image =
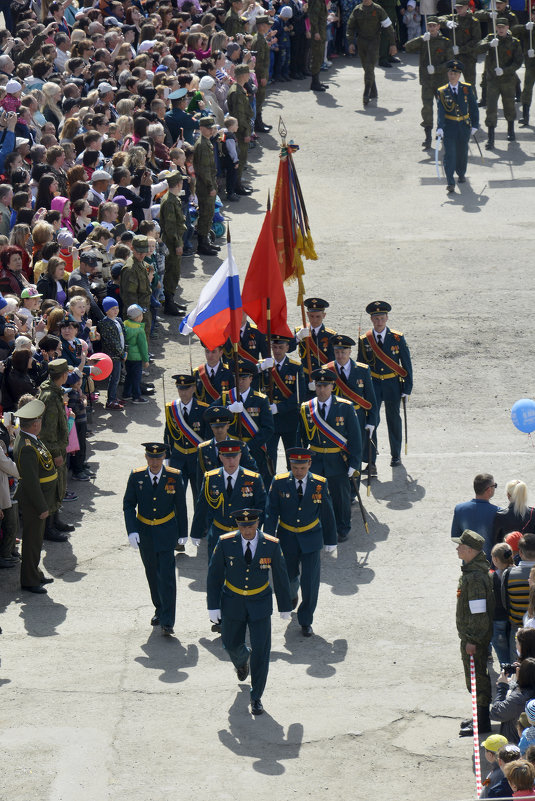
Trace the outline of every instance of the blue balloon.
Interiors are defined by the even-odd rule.
[[[522,432],[529,433],[535,431],[535,401],[531,399],[525,398],[517,401],[513,406],[511,412],[511,418],[515,427]]]

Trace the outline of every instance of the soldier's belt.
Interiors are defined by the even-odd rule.
[[[263,586],[255,589],[241,589],[236,587],[226,580],[225,581],[225,586],[233,592],[240,595],[244,596],[255,595],[263,591],[268,588],[270,582],[266,582]]]
[[[445,119],[455,121],[465,121],[469,120],[469,114],[468,114],[461,116],[457,116],[449,115],[445,114]]]
[[[39,483],[47,483],[51,481],[56,480],[58,476],[57,472],[55,471],[52,475],[40,478],[39,479]]]
[[[191,454],[196,452],[197,448],[196,447],[190,448],[183,448],[180,446],[175,442],[174,441],[173,445],[175,449],[184,454]]]
[[[156,519],[150,520],[138,514],[136,516],[139,521],[149,526],[153,526],[163,524],[169,521],[175,517],[175,512],[174,510],[164,517]]]
[[[226,532],[236,531],[236,527],[229,527],[215,520],[213,520],[213,525],[214,525],[218,528]]]
[[[328,448],[322,448],[315,446],[311,445],[310,450],[320,453],[339,453],[342,449],[338,447]]]
[[[319,523],[319,518],[316,518],[313,522],[305,526],[299,527],[294,527],[279,521],[279,526],[286,530],[290,531],[294,533],[303,533],[312,529]]]
[[[398,377],[396,373],[394,372],[389,373],[385,374],[378,374],[374,372],[371,372],[372,377],[382,380]]]

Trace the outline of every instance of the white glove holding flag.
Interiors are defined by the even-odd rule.
[[[370,438],[373,434],[375,429],[375,426],[370,424],[366,424],[365,427],[365,428],[369,433]]]
[[[476,128],[471,128],[470,135],[473,136],[477,133],[478,129]]]
[[[291,614],[288,610],[288,612],[280,612],[280,618],[283,620],[291,620]]]
[[[316,386],[315,381],[310,381],[308,384],[308,389],[313,392],[316,390]]]
[[[428,42],[430,39],[431,38],[430,33],[431,32],[427,31],[422,35],[422,39],[424,42]]]
[[[449,29],[453,29],[458,27],[458,23],[453,20],[449,20],[446,24]]]
[[[452,51],[454,55],[458,55],[459,53],[459,48],[457,45],[453,45],[452,47]]]
[[[348,467],[348,475],[350,479],[356,471],[354,470],[356,469],[350,466],[351,467]]]
[[[187,542],[187,537],[183,537],[178,539],[178,545],[184,546]]]
[[[235,413],[239,413],[243,412],[244,408],[243,403],[240,401],[236,401],[228,406],[228,408],[231,412]]]
[[[533,30],[534,26],[534,22],[532,21],[528,21],[525,26],[526,30],[531,31]]]
[[[528,49],[527,53],[529,58],[533,58],[535,55],[535,50],[533,49]]]
[[[304,327],[297,332],[295,336],[297,342],[301,342],[304,339],[311,336],[311,332],[309,328],[308,327]]]
[[[261,371],[266,370],[272,368],[274,365],[274,361],[273,357],[267,357],[259,362],[259,367]]]
[[[325,551],[326,553],[330,553],[334,552],[337,548],[337,545],[325,545]]]
[[[140,540],[139,535],[137,532],[133,532],[128,535],[129,544],[135,549],[138,549]]]
[[[213,610],[208,610],[210,622],[214,624],[219,624],[221,620],[221,613],[220,609],[217,609]]]
[[[498,39],[499,38],[495,37],[489,43],[491,47],[496,48],[498,47],[499,43]]]
[[[192,544],[196,547],[199,547],[200,545],[200,539],[195,538],[191,538],[191,540]]]
[[[443,129],[437,127],[436,136],[438,139],[442,139],[443,135]]]
[[[273,403],[271,404],[270,405],[270,410],[273,415],[277,414],[278,412],[277,404]]]
[[[495,70],[495,74],[499,77],[503,76],[503,69],[500,67],[496,67]]]
[[[430,75],[435,73],[435,67],[431,64],[430,63],[427,67],[428,74],[430,74]]]

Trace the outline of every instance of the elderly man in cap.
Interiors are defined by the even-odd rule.
[[[298,352],[302,363],[309,390],[308,397],[314,397],[315,389],[308,368],[309,358],[312,371],[319,369],[334,359],[334,353],[331,343],[332,336],[336,334],[335,330],[325,326],[324,321],[329,302],[321,298],[306,298],[304,304],[310,325],[296,329],[296,339],[299,344]]]
[[[289,575],[293,609],[297,606],[299,585],[301,589],[302,601],[297,611],[298,620],[304,637],[312,636],[313,615],[317,604],[320,581],[320,556],[324,543],[326,552],[333,552],[337,546],[336,522],[326,478],[311,472],[312,454],[307,448],[291,447],[287,451],[291,471],[275,475],[268,494],[264,532],[279,536]]]
[[[259,530],[259,524],[263,510],[247,507],[231,514],[239,528],[220,537],[209,564],[207,584],[207,602],[210,621],[217,625],[220,621],[222,642],[232,661],[239,681],[243,683],[251,671],[251,710],[253,715],[261,715],[264,710],[261,700],[266,684],[269,667],[271,640],[272,590],[269,580],[270,569],[279,612],[283,621],[291,618],[291,594],[286,565],[278,539]],[[246,634],[249,629],[250,647],[246,646]]]
[[[105,170],[101,169],[97,169],[93,173],[90,180],[91,182],[91,190],[88,196],[88,202],[93,207],[97,207],[108,200],[108,191],[110,187],[112,179],[112,175]]]
[[[196,179],[196,188],[199,210],[197,226],[198,246],[197,252],[201,255],[215,255],[220,251],[218,247],[211,244],[208,238],[211,229],[215,208],[215,201],[217,193],[217,179],[214,149],[211,138],[214,131],[215,119],[207,116],[200,119],[200,128],[201,134],[194,146],[193,163]]]
[[[339,542],[345,542],[348,538],[351,527],[351,491],[350,480],[360,475],[362,443],[360,428],[353,405],[350,401],[334,396],[333,391],[336,380],[336,374],[330,370],[320,369],[312,373],[316,389],[316,397],[301,404],[297,441],[297,445],[310,448],[312,459],[312,468],[314,472],[326,478],[333,503]]]
[[[376,463],[377,451],[377,430],[381,405],[384,401],[391,453],[391,466],[399,466],[401,462],[402,424],[400,414],[401,399],[410,395],[412,391],[412,367],[409,350],[402,332],[389,329],[386,325],[392,306],[384,301],[374,301],[366,306],[366,312],[370,315],[373,328],[359,338],[359,361],[370,366],[377,406],[376,428],[372,437],[372,463],[367,466],[373,476],[377,475]]]
[[[20,428],[16,436],[14,447],[14,460],[20,473],[20,479],[14,496],[21,510],[23,531],[22,544],[21,583],[22,589],[38,594],[47,594],[45,584],[53,582],[53,578],[46,578],[39,567],[45,527],[49,524],[50,518],[56,511],[60,502],[57,469],[53,456],[39,437],[42,425],[42,417],[45,411],[45,403],[35,399],[23,404],[17,413],[19,420]]]
[[[199,546],[200,540],[208,534],[207,546],[209,559],[220,534],[234,530],[232,515],[234,511],[245,508],[252,503],[264,511],[266,500],[266,493],[260,474],[239,466],[243,444],[239,440],[228,439],[218,443],[217,448],[222,467],[207,472],[197,499],[190,535],[194,545]]]
[[[470,667],[470,656],[474,659],[476,682],[478,721],[479,734],[491,731],[489,708],[491,701],[491,686],[487,665],[488,653],[493,631],[494,593],[492,579],[489,574],[489,564],[483,552],[484,538],[467,528],[459,538],[451,538],[457,544],[457,555],[463,562],[457,593],[456,621],[461,653],[465,674],[467,689],[471,692]],[[461,725],[460,736],[468,736],[472,734],[472,720],[466,720]]]
[[[475,93],[471,84],[460,81],[460,76],[463,70],[463,64],[455,59],[448,63],[448,83],[437,90],[437,137],[444,137],[444,169],[446,176],[448,193],[453,192],[455,188],[454,173],[457,172],[459,183],[464,183],[468,157],[469,138],[477,132],[479,125],[479,110]]]
[[[227,433],[234,420],[234,415],[227,407],[213,406],[206,410],[203,417],[206,424],[211,428],[212,438],[204,441],[200,444],[197,450],[198,468],[197,472],[198,478],[197,484],[200,487],[207,472],[221,467],[218,450],[219,443],[231,438]],[[252,457],[246,443],[242,443],[240,466],[257,473],[258,469],[255,461]]]
[[[238,120],[238,128],[236,136],[239,160],[238,175],[238,184],[235,191],[239,195],[246,195],[251,193],[252,189],[248,186],[244,186],[242,179],[243,172],[247,162],[249,144],[251,137],[251,127],[254,114],[246,92],[244,88],[250,77],[250,69],[248,64],[239,64],[234,68],[235,82],[231,87],[227,96],[227,102],[229,114]]]
[[[147,466],[134,469],[130,474],[123,500],[124,518],[130,545],[135,549],[139,549],[155,610],[151,625],[160,625],[164,635],[169,636],[174,634],[176,607],[176,580],[174,551],[177,541],[184,543],[187,536],[187,509],[181,471],[163,464],[167,449],[165,443],[143,443]]]
[[[194,132],[199,130],[199,122],[186,112],[186,108],[188,104],[187,88],[183,87],[174,91],[169,94],[169,99],[171,102],[171,110],[165,113],[165,121],[174,143],[182,139],[193,146],[194,144]]]
[[[152,292],[151,285],[154,272],[153,266],[144,261],[149,252],[149,241],[147,236],[135,235],[132,241],[132,254],[125,263],[120,275],[120,292],[124,309],[136,303],[144,310],[144,321],[147,339],[150,337],[151,319],[150,302]]]
[[[167,176],[168,191],[161,201],[159,218],[161,229],[161,237],[168,251],[165,260],[165,270],[163,280],[163,287],[165,300],[164,313],[173,316],[178,316],[184,313],[186,309],[183,305],[177,306],[174,301],[174,297],[180,278],[181,258],[183,251],[183,235],[186,229],[185,219],[180,198],[183,180],[181,172],[174,172]]]

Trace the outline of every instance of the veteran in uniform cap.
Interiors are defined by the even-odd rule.
[[[214,255],[219,251],[218,247],[211,245],[208,239],[208,235],[211,229],[215,208],[215,203],[217,192],[217,177],[214,150],[211,138],[215,124],[215,118],[207,116],[200,119],[199,123],[201,134],[194,145],[193,162],[196,179],[196,192],[198,200],[198,220],[197,224],[198,244],[198,255]]]
[[[310,361],[312,371],[320,369],[335,358],[331,343],[331,338],[337,332],[333,329],[325,326],[324,321],[329,303],[321,298],[308,298],[304,302],[309,322],[308,326],[297,328],[295,337],[298,343],[298,351],[308,385],[308,397],[314,397],[315,389],[311,377],[308,372],[307,348],[310,352]]]
[[[309,637],[313,634],[312,625],[314,612],[317,604],[320,581],[320,554],[324,544],[327,552],[333,552],[337,546],[336,522],[326,478],[311,472],[312,455],[309,450],[297,447],[287,449],[287,454],[290,464],[290,472],[281,473],[275,476],[268,494],[264,532],[278,536],[285,559],[290,581],[293,609],[297,606],[299,585],[301,589],[302,601],[297,611],[298,620],[304,637]]]
[[[232,531],[234,527],[232,513],[253,504],[264,511],[266,499],[266,493],[262,479],[259,473],[246,469],[240,465],[243,443],[235,439],[228,439],[218,443],[217,448],[222,467],[207,471],[197,499],[190,535],[194,545],[198,546],[208,532],[207,548],[209,560],[220,534]]]
[[[313,372],[312,376],[316,386],[316,397],[301,404],[297,442],[298,446],[309,447],[312,454],[312,468],[314,472],[326,478],[333,503],[339,542],[346,542],[351,528],[351,494],[350,479],[356,474],[360,474],[362,442],[359,424],[352,402],[332,395],[337,378],[335,373],[324,368]]]
[[[200,487],[207,472],[221,467],[218,450],[219,443],[232,438],[228,436],[228,431],[234,419],[233,413],[226,407],[213,406],[206,410],[203,416],[206,426],[210,427],[213,435],[211,439],[206,440],[199,444],[197,453],[198,459],[197,482]],[[256,462],[252,457],[246,443],[242,443],[240,465],[245,468],[254,472],[258,472]]]
[[[16,413],[19,418],[20,427],[15,439],[13,457],[18,469],[20,477],[14,496],[22,513],[22,546],[21,583],[22,589],[39,594],[47,594],[45,584],[53,582],[53,578],[46,578],[39,567],[46,522],[57,509],[60,503],[57,469],[52,455],[39,437],[46,405],[40,400],[32,400],[21,407]]]
[[[444,137],[444,169],[446,176],[448,193],[453,192],[455,187],[454,173],[457,172],[459,183],[464,183],[468,157],[469,137],[477,132],[479,125],[479,110],[475,93],[471,84],[459,80],[463,69],[463,64],[455,59],[448,62],[448,83],[438,89],[437,96],[437,137]]]
[[[169,449],[169,465],[180,470],[185,490],[189,481],[194,504],[197,499],[199,488],[197,472],[197,447],[205,440],[208,430],[204,417],[208,404],[197,400],[194,396],[196,384],[194,376],[187,374],[178,374],[171,376],[175,381],[179,398],[165,404],[165,424],[164,441]]]
[[[278,539],[259,530],[261,510],[248,507],[232,514],[238,529],[220,537],[209,564],[207,584],[207,602],[210,620],[215,624],[221,622],[221,634],[223,646],[228,653],[236,670],[239,681],[245,681],[251,671],[251,711],[255,716],[264,712],[261,700],[268,675],[271,643],[272,589],[269,580],[270,569],[279,611],[282,619],[289,620],[291,616],[291,597],[287,569]],[[250,649],[245,642],[247,629],[249,629]]]
[[[171,110],[167,111],[165,115],[165,122],[172,137],[173,143],[182,138],[193,146],[194,144],[194,132],[199,129],[199,122],[186,112],[186,107],[189,101],[187,91],[185,87],[173,91],[168,95],[171,102]]]
[[[188,527],[185,494],[181,471],[163,464],[168,449],[164,443],[143,443],[147,466],[134,469],[130,474],[123,500],[123,512],[129,542],[133,548],[139,549],[155,610],[151,625],[160,625],[164,635],[173,635],[176,610],[176,582],[174,548],[177,543],[182,544],[186,543]]]
[[[144,310],[143,317],[147,339],[149,341],[151,322],[150,301],[152,292],[151,284],[154,273],[153,267],[144,261],[149,251],[149,244],[148,237],[140,235],[135,235],[132,241],[132,254],[125,263],[120,275],[120,292],[123,308],[127,309],[130,305],[137,304]]]
[[[244,185],[242,181],[243,171],[247,163],[248,148],[251,136],[251,122],[253,118],[253,111],[244,86],[250,78],[250,69],[248,64],[238,64],[234,70],[235,82],[231,86],[227,95],[228,112],[239,121],[236,136],[239,161],[238,172],[238,183],[236,189],[237,195],[247,195],[252,191],[250,187]]]
[[[494,593],[492,579],[489,574],[490,566],[483,552],[484,539],[481,535],[467,529],[462,534],[460,538],[451,538],[457,546],[458,557],[463,561],[457,592],[456,621],[467,688],[471,692],[470,669],[470,656],[473,656],[475,667],[479,734],[491,731],[489,708],[491,701],[491,685],[487,666],[488,652],[493,633]],[[471,720],[462,724],[460,735],[471,734]]]
[[[235,416],[234,421],[229,430],[230,435],[247,443],[266,487],[269,487],[273,473],[271,461],[268,457],[266,444],[274,432],[274,423],[267,395],[251,388],[252,381],[257,374],[256,366],[243,361],[239,366],[238,387],[224,392],[212,405],[228,407]]]
[[[377,447],[377,431],[381,406],[384,401],[391,453],[391,466],[398,466],[401,462],[402,426],[400,411],[401,398],[410,396],[412,389],[412,366],[409,351],[403,333],[387,328],[388,314],[391,310],[391,305],[384,301],[374,301],[366,306],[366,312],[370,315],[373,328],[359,338],[359,360],[370,366],[377,406],[377,417],[376,428],[372,436],[372,464],[367,466],[372,475],[377,475],[376,465]]]
[[[185,219],[180,198],[183,180],[181,172],[169,173],[166,179],[168,186],[168,191],[161,200],[159,221],[161,228],[161,237],[168,251],[165,260],[165,270],[163,280],[163,288],[165,300],[164,313],[173,316],[180,316],[185,310],[184,306],[179,307],[175,304],[174,297],[180,279],[181,259],[183,248],[183,235],[186,229]]]
[[[274,364],[271,368],[271,398],[270,409],[273,415],[274,425],[274,431],[267,444],[268,452],[276,469],[278,445],[281,438],[285,452],[295,444],[295,435],[298,425],[300,404],[307,397],[303,369],[300,361],[287,357],[290,346],[294,342],[293,338],[285,337],[281,335],[272,335],[271,341]],[[264,374],[264,390],[268,393],[270,385],[270,374],[267,370]]]

